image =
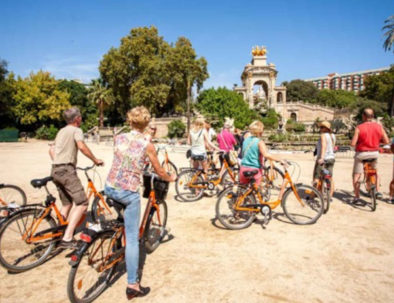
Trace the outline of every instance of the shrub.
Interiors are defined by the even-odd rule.
[[[54,125],[51,125],[48,127],[44,125],[37,129],[36,132],[36,138],[41,139],[50,140],[54,140],[57,134],[58,130]]]
[[[289,132],[305,132],[305,125],[301,123],[299,123],[291,119],[289,119],[286,124],[286,130]]]
[[[168,125],[168,135],[170,138],[174,138],[175,137],[180,138],[184,135],[186,128],[185,124],[180,120],[172,120]]]
[[[268,137],[268,139],[269,141],[274,142],[283,142],[287,140],[288,139],[286,135],[284,134],[273,134]]]

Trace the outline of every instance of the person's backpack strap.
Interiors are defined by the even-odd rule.
[[[252,139],[251,142],[250,142],[245,150],[243,150],[242,155],[242,157],[244,157],[246,153],[252,145],[255,141],[256,143],[256,141]],[[257,139],[257,144],[260,140],[258,138],[254,138]]]

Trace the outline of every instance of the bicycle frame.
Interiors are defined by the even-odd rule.
[[[260,191],[256,183],[252,181],[252,186],[250,186],[248,190],[238,199],[235,205],[234,209],[238,211],[248,211],[257,212],[261,211],[257,208],[244,207],[240,206],[244,200],[251,192],[255,192],[258,198],[260,204],[264,205],[268,205],[271,209],[275,209],[282,202],[282,198],[285,192],[285,189],[293,191],[297,199],[302,206],[306,206],[298,194],[297,190],[292,180],[290,175],[286,168],[283,181],[277,200],[271,201],[264,201]],[[290,184],[290,187],[287,186]]]
[[[368,162],[367,162],[363,164],[364,170],[364,181],[366,185],[368,192],[371,188],[369,187],[373,186],[376,186],[377,178],[377,172],[376,168],[374,168],[372,164]]]

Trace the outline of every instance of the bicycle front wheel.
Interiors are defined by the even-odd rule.
[[[18,186],[12,185],[2,184],[4,185],[0,185],[0,206],[8,206],[8,204],[12,203],[19,206],[25,205],[27,200],[25,192],[20,188]]]
[[[116,251],[120,249],[117,245],[118,241],[112,237],[116,234],[111,230],[100,234],[88,245],[82,253],[78,263],[72,267],[68,277],[67,290],[68,296],[71,302],[76,303],[86,303],[91,302],[99,296],[107,287],[116,265],[110,263],[117,258],[111,256],[116,255]]]
[[[180,173],[176,182],[176,186],[175,187],[178,197],[184,201],[188,202],[195,201],[201,198],[204,192],[204,188],[198,188],[204,186],[203,184],[204,180],[201,173],[200,175],[197,170],[192,169],[186,170]]]
[[[223,226],[229,229],[234,230],[242,229],[250,226],[254,220],[256,215],[255,212],[249,211],[241,211],[235,210],[235,206],[237,202],[247,189],[247,188],[239,185],[238,186],[230,187],[226,188],[219,196],[216,205],[216,217],[220,222]],[[251,204],[256,204],[256,199],[252,193],[247,195],[241,203],[241,205],[246,207]]]
[[[0,262],[3,267],[12,272],[22,272],[35,267],[43,263],[54,248],[56,239],[52,238],[39,240],[39,232],[58,226],[55,221],[51,216],[46,216],[37,226],[36,222],[40,217],[42,213],[42,209],[28,209],[17,213],[4,223],[0,231]],[[36,237],[37,240],[29,242],[32,237]],[[32,233],[34,226],[34,236]]]
[[[330,193],[331,188],[330,187],[330,183],[326,182],[328,181],[323,181],[322,184],[322,195],[324,202],[324,213],[325,215],[328,211],[330,206],[330,202],[331,198]]]
[[[172,175],[175,174],[177,177],[178,175],[177,167],[170,161],[163,161],[161,165],[165,170],[168,173]]]
[[[282,200],[282,207],[287,218],[296,224],[304,225],[308,224],[312,224],[316,222],[322,214],[324,209],[324,204],[323,199],[319,191],[312,186],[304,185],[300,184],[295,186],[296,193],[290,187],[285,193]]]
[[[376,191],[377,193],[375,185],[372,185],[369,192],[371,205],[371,210],[374,211],[376,210]]]
[[[143,239],[147,253],[151,253],[160,245],[161,241],[165,235],[166,231],[165,227],[166,227],[168,211],[166,201],[157,201],[158,209],[152,207],[151,212],[146,223]]]

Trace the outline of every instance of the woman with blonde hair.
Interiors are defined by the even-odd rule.
[[[139,256],[139,231],[140,209],[140,198],[139,189],[146,157],[148,157],[156,173],[164,180],[170,182],[175,181],[176,175],[168,175],[164,169],[160,166],[154,146],[144,135],[144,131],[150,120],[150,113],[145,107],[139,106],[130,110],[127,115],[131,128],[131,132],[118,135],[114,140],[114,156],[112,166],[106,181],[105,190],[106,195],[120,203],[125,205],[124,218],[124,222],[126,233],[126,249],[125,254],[128,285],[126,289],[126,293],[128,298],[144,296],[150,291],[150,287],[144,287],[140,286],[138,274]]]
[[[244,140],[242,148],[242,158],[240,170],[240,183],[247,184],[250,180],[246,178],[243,173],[247,171],[257,171],[257,173],[254,177],[257,185],[260,185],[262,176],[262,167],[264,163],[264,159],[267,159],[280,162],[285,165],[285,161],[276,156],[269,154],[267,150],[266,146],[264,142],[261,138],[264,130],[264,126],[261,121],[255,120],[250,124],[249,129],[250,135]]]
[[[193,126],[190,131],[187,139],[187,143],[191,146],[191,155],[192,159],[197,156],[203,156],[202,164],[205,174],[208,170],[206,146],[213,150],[220,150],[210,142],[206,129],[204,127],[205,122],[203,118],[199,117],[194,121]],[[198,161],[193,161],[193,165],[196,169],[199,165]]]

